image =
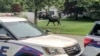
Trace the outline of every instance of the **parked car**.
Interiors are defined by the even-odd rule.
[[[47,19],[46,16],[47,18],[47,13],[45,12],[40,12],[38,13],[38,17],[41,21],[41,19]]]
[[[100,21],[96,21],[92,29],[89,34],[85,37],[84,41],[84,45],[85,47],[84,51],[82,55],[85,56],[98,56],[99,55],[100,56]]]
[[[39,28],[24,18],[12,17],[0,17],[0,56],[73,56],[79,54],[81,50],[79,45],[77,41],[74,39],[67,37],[60,36],[52,34],[47,34],[47,33],[43,31]]]
[[[48,16],[53,17],[54,16],[59,17],[58,14],[58,12],[56,11],[49,11],[47,12],[39,12],[37,16],[38,16],[39,19],[48,19]]]

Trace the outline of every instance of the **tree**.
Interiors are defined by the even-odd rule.
[[[41,9],[45,9],[45,7],[48,7],[48,9],[52,6],[56,6],[57,8],[57,5],[59,9],[61,6],[60,7],[60,2],[62,2],[61,0],[56,1],[58,0],[31,0],[27,2],[29,2],[30,5],[32,2],[33,6],[33,9],[35,13],[35,16],[34,23],[37,24],[37,12],[41,10]],[[64,3],[62,3],[62,4],[63,4]],[[58,6],[58,4],[59,4],[59,5]]]
[[[27,11],[35,12],[35,18],[34,23],[37,24],[37,15],[38,11],[42,10],[40,9],[45,9],[45,7],[48,7],[48,9],[52,6],[54,6],[60,10],[62,10],[63,6],[62,6],[65,0],[9,0],[11,1],[7,0],[0,0],[0,11],[3,12],[14,12]],[[11,8],[12,8],[12,9],[11,10]]]
[[[84,2],[80,0],[69,1],[71,0],[66,0],[65,4],[64,5],[65,8],[64,11],[65,14],[71,14],[69,15],[74,16],[75,20],[78,20],[78,15],[82,14],[84,14],[82,13],[86,11],[85,7],[80,3]]]
[[[18,12],[21,12],[21,5],[19,4],[13,4],[12,7],[12,13],[13,11],[16,16]]]
[[[89,8],[90,11],[89,11],[91,18],[96,19],[100,19],[100,3],[96,1],[97,2],[93,2],[93,3]]]
[[[8,1],[10,0],[0,0],[0,12],[11,12],[11,6],[13,2],[13,0]]]
[[[89,0],[85,1],[85,0],[81,3],[86,9],[86,13],[85,11],[87,17],[89,17],[91,19],[99,19],[100,17],[100,0]]]
[[[73,17],[77,19],[76,20],[78,19],[78,14],[83,14],[83,16],[85,12],[85,16],[87,16],[93,18],[97,18],[98,17],[99,19],[100,14],[99,16],[100,10],[99,6],[100,8],[100,0],[72,0],[74,1],[70,0],[66,0],[65,4],[64,5],[64,10],[65,14],[72,14],[73,13],[75,17]]]
[[[44,2],[47,0],[34,0],[34,7],[35,5],[34,9],[35,15],[34,23],[37,24],[37,15],[38,11],[45,7],[46,5]]]
[[[63,6],[65,2],[65,0],[54,0],[54,4],[53,2],[54,6],[58,9],[58,14],[61,19],[61,13],[63,12],[64,8],[64,6]]]
[[[37,15],[38,11],[39,11],[45,7],[46,5],[46,3],[44,3],[48,0],[24,0],[24,2],[21,2],[22,6],[24,9],[25,10],[31,11],[36,13],[35,14],[34,24],[37,24]]]

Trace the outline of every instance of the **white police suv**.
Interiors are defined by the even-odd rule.
[[[86,36],[84,40],[84,44],[85,48],[83,54],[81,55],[86,56],[100,56],[100,21],[96,21],[90,33]]]
[[[71,56],[69,55],[73,56],[79,53],[80,51],[80,46],[79,46],[77,41],[76,40],[71,38],[65,37],[54,35],[53,34],[49,35],[45,33],[37,27],[31,23],[27,20],[23,18],[13,17],[0,17],[0,56],[69,56],[67,55]]]

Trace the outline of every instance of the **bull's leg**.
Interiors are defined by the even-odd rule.
[[[50,21],[48,21],[47,26],[49,25]]]
[[[60,21],[57,21],[58,25],[61,25]]]
[[[59,20],[59,25],[61,25],[60,21]]]
[[[54,27],[55,26],[55,22],[53,22]]]

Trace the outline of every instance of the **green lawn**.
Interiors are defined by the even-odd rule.
[[[61,26],[56,26],[58,25],[54,26],[51,22],[48,27],[47,25],[46,27],[47,21],[45,19],[44,21],[40,21],[38,22],[38,26],[43,29],[50,29],[51,31],[51,32],[60,34],[64,34],[77,35],[87,35],[93,26],[93,22],[89,22],[75,21],[66,21],[62,20],[61,22]]]

